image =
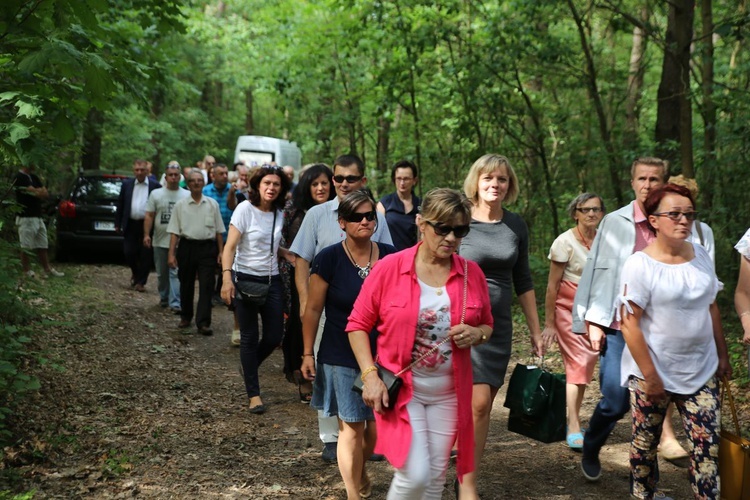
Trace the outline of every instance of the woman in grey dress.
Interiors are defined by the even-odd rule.
[[[503,208],[503,203],[514,203],[519,193],[517,177],[507,157],[494,154],[481,156],[471,167],[464,184],[465,193],[473,205],[471,231],[462,241],[459,252],[463,257],[477,262],[487,278],[494,324],[493,332],[489,342],[472,349],[473,383],[472,402],[475,438],[475,472],[466,475],[461,486],[462,499],[470,496],[472,490],[476,492],[476,479],[488,432],[493,401],[503,383],[511,352],[512,330],[511,303],[514,288],[530,330],[533,352],[541,356],[544,351],[534,289],[528,261],[528,232],[526,224],[520,216]]]

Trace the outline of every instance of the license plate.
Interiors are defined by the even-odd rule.
[[[113,222],[94,221],[94,226],[95,230],[104,231],[115,231],[115,226],[114,222]]]

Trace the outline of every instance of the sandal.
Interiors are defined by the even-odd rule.
[[[572,433],[567,435],[566,441],[569,448],[575,451],[582,451],[583,447],[583,434],[579,432],[580,433]]]
[[[310,404],[312,399],[312,390],[308,391],[304,391],[302,388],[303,383],[298,383],[298,391],[300,399],[300,402],[304,404]]]

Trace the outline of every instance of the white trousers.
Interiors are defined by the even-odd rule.
[[[396,470],[387,496],[387,500],[400,500],[411,499],[418,500],[441,499],[451,450],[455,441],[457,426],[457,400],[453,385],[453,375],[429,377],[414,375],[414,396],[407,406],[412,432],[412,440],[407,459],[403,467]]]
[[[318,409],[318,417],[319,437],[323,443],[336,443],[338,439],[338,430],[339,432],[338,419],[336,416],[326,417],[322,411]],[[326,319],[325,310],[321,311],[321,317],[319,323],[314,346],[314,350],[315,358],[317,359],[318,352],[323,334],[323,331]]]

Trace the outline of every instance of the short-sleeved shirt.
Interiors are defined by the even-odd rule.
[[[16,173],[15,184],[15,190],[17,203],[21,206],[22,210],[18,215],[20,217],[42,217],[42,203],[41,199],[28,193],[26,187],[33,187],[38,188],[43,187],[41,180],[34,174],[20,171]]]
[[[403,250],[416,244],[417,240],[416,216],[418,212],[418,208],[421,203],[420,197],[412,195],[412,210],[408,213],[405,212],[405,207],[403,203],[396,193],[392,193],[383,197],[380,201],[385,210],[385,216],[394,245],[399,250]]]
[[[722,286],[715,274],[713,263],[705,249],[701,245],[693,244],[695,256],[691,261],[679,264],[667,264],[656,260],[639,250],[625,261],[621,277],[619,301],[626,309],[631,301],[643,309],[640,326],[656,370],[662,380],[666,391],[684,395],[694,394],[714,376],[718,367],[718,357],[709,308]],[[625,387],[631,374],[642,379],[643,375],[627,347],[623,352],[621,364],[621,384]]]
[[[338,211],[339,201],[337,197],[329,201],[313,207],[308,210],[290,250],[300,257],[310,262],[322,249],[342,241],[346,238],[346,233],[338,224]],[[377,228],[370,240],[391,245],[393,243],[384,215],[377,212]]]
[[[146,206],[146,212],[154,214],[152,246],[159,248],[169,248],[170,242],[170,236],[167,230],[171,217],[172,211],[177,202],[182,199],[190,196],[189,191],[181,188],[174,190],[164,188],[153,190],[150,194]]]
[[[233,211],[228,207],[227,203],[230,186],[228,183],[222,191],[216,189],[215,184],[212,183],[207,185],[203,189],[203,194],[215,200],[218,204],[223,222],[225,227],[228,228],[229,226]],[[226,241],[227,233],[225,230],[222,234],[224,241]]]
[[[364,281],[359,275],[358,270],[351,262],[342,244],[336,243],[325,248],[315,256],[311,266],[311,274],[318,274],[328,285],[325,303],[326,320],[318,354],[318,363],[355,368],[359,368],[350,345],[348,335],[345,330],[356,299]],[[397,252],[393,246],[377,242],[379,253],[378,263],[384,256]],[[370,338],[372,352],[375,352],[375,337],[371,334]]]
[[[281,240],[281,232],[283,224],[283,215],[281,211],[275,211],[263,212],[248,201],[244,201],[236,207],[229,223],[240,232],[241,238],[237,248],[233,267],[236,271],[257,276],[268,276],[270,271],[271,275],[279,275],[279,269],[277,256]],[[272,229],[273,227],[273,249],[271,249]],[[277,216],[274,223],[274,214]]]
[[[196,203],[191,195],[177,202],[173,208],[171,218],[167,228],[167,232],[191,240],[216,240],[216,233],[222,233],[226,231],[219,211],[218,202],[206,196],[202,196],[200,202]]]
[[[566,264],[562,279],[575,284],[579,283],[586,261],[589,250],[575,237],[575,229],[570,229],[557,237],[551,247],[548,257],[551,261]]]

